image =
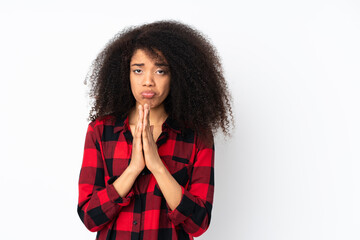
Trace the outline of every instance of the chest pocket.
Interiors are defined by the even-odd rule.
[[[194,143],[194,134],[190,129],[188,133],[187,131],[183,136],[179,134],[170,138],[171,139],[176,139],[176,142],[172,141],[168,142],[169,146],[161,151],[160,155],[163,162],[167,168],[174,178],[181,186],[186,187],[190,180],[193,166],[193,160],[195,152]],[[159,188],[158,184],[155,184],[154,195],[163,196]]]
[[[176,181],[182,186],[185,187],[187,184],[190,178],[190,174],[191,172],[192,166],[190,163],[190,159],[187,159],[174,156],[164,156],[166,157],[162,157],[162,159],[167,168]],[[155,184],[154,193],[154,195],[161,196],[163,196],[161,191],[158,186],[158,184]]]
[[[189,180],[189,171],[188,167],[184,166],[183,168],[178,171],[174,173],[172,173],[172,175],[177,182],[182,186],[185,187]],[[154,192],[154,196],[155,195],[162,197],[163,195],[161,191],[158,186],[158,184],[155,184]]]

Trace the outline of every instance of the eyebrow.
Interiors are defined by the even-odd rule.
[[[158,63],[158,62],[154,64],[157,66],[164,66],[168,67],[170,65],[163,63]],[[142,63],[135,63],[130,66],[143,66],[146,64]]]

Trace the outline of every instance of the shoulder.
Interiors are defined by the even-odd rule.
[[[210,130],[205,130],[202,132],[197,131],[187,125],[185,127],[181,128],[181,134],[178,134],[177,139],[177,140],[181,140],[185,142],[192,143],[194,144],[197,151],[201,149],[210,148],[214,149],[214,136],[212,131]]]
[[[197,151],[201,150],[202,149],[211,148],[209,149],[214,149],[214,136],[212,132],[212,131],[209,130],[201,134],[199,132],[195,132],[195,144]]]
[[[96,119],[92,121],[88,124],[88,128],[93,130],[97,129],[101,129],[105,126],[114,126],[116,119],[117,118],[113,115],[107,115]]]

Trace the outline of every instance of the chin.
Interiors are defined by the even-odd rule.
[[[154,107],[158,106],[156,105],[157,104],[152,101],[153,100],[147,99],[141,99],[141,101],[137,101],[139,105],[142,105],[143,107],[145,103],[149,104],[151,108]]]
[[[151,101],[145,101],[141,104],[144,105],[145,103],[149,104],[151,109],[156,108],[160,106],[161,106],[162,103],[159,103]]]

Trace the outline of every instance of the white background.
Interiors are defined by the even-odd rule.
[[[124,27],[165,19],[179,20],[196,28],[210,38],[220,54],[229,88],[233,96],[236,127],[232,132],[233,137],[225,141],[220,129],[215,140],[215,191],[212,221],[209,229],[199,239],[289,240],[360,239],[360,152],[359,73],[360,61],[360,2],[347,0],[259,1],[136,1],[2,1],[0,5],[0,44],[1,84],[0,91],[1,123],[1,163],[0,196],[1,215],[0,219],[1,239],[95,239],[95,234],[86,229],[76,213],[79,175],[87,126],[88,106],[87,88],[83,83],[92,61],[109,40]]]

